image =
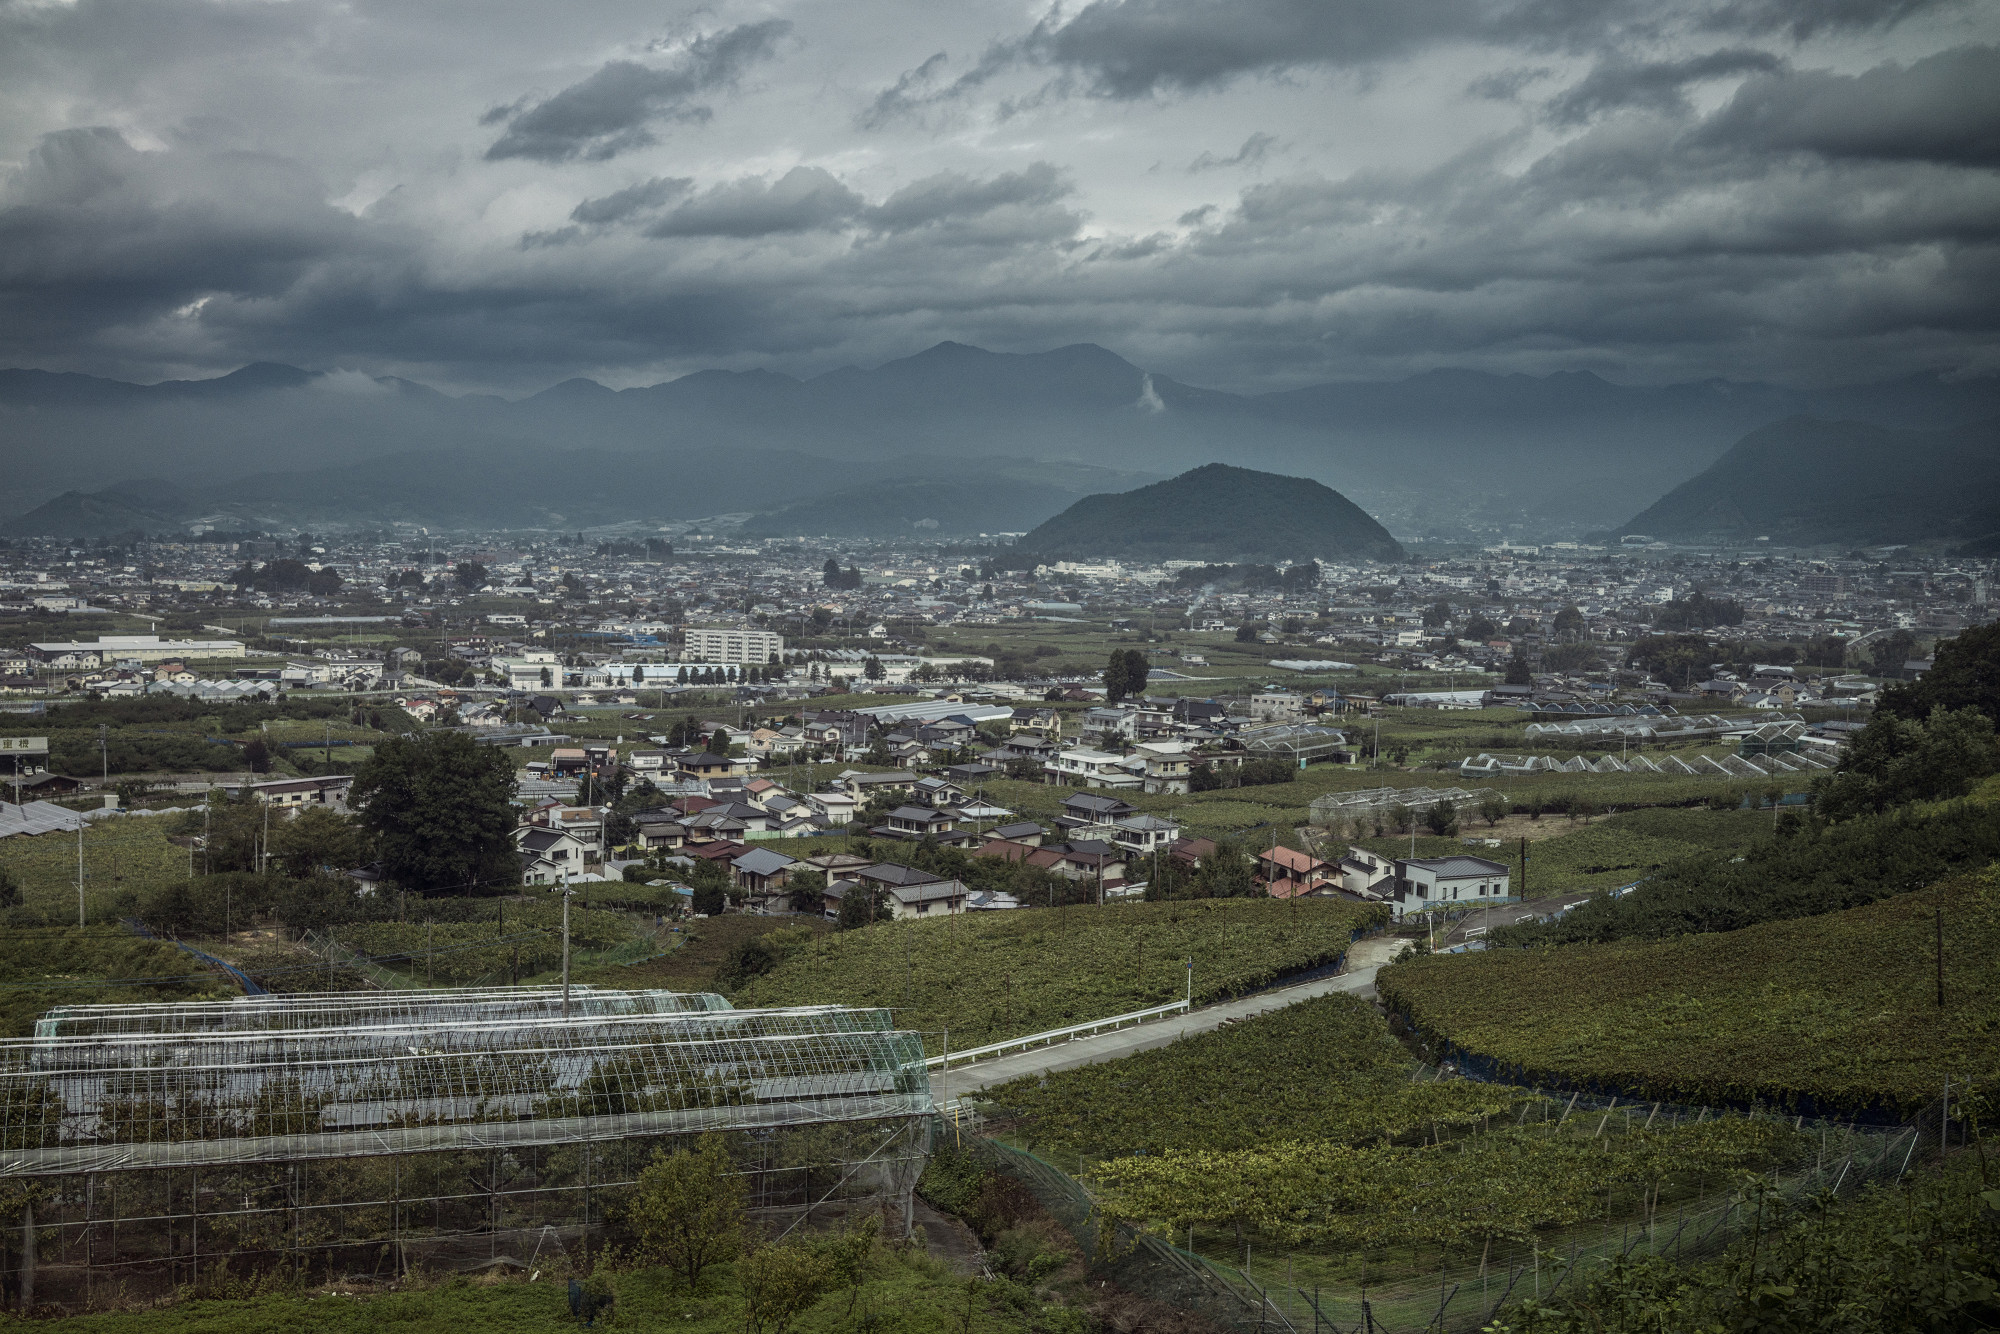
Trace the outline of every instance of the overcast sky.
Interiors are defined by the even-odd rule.
[[[1459,366],[1535,372],[1589,368],[1631,383],[1721,376],[1822,384],[1930,369],[2000,372],[2000,4],[1914,0],[1096,0],[1053,7],[989,0],[833,0],[695,5],[501,0],[0,0],[0,363],[149,379],[214,374],[258,358],[520,395],[577,373],[622,387],[712,366],[810,373],[904,356],[945,338],[1013,352],[1096,341],[1148,368],[1208,386],[1252,390]]]

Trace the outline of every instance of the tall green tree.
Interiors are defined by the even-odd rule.
[[[1531,685],[1532,680],[1531,669],[1519,645],[1515,645],[1507,665],[1503,682],[1508,685],[1521,686]]]
[[[453,732],[430,732],[417,737],[394,736],[381,743],[357,774],[350,800],[359,809],[362,826],[374,836],[386,873],[400,884],[423,893],[461,892],[471,887],[519,884],[520,874],[512,840],[514,776],[512,763],[500,749],[475,745],[469,736]]]
[[[1131,696],[1142,696],[1149,679],[1150,671],[1150,664],[1145,652],[1137,649],[1128,649],[1125,653],[1127,692]]]
[[[1115,704],[1125,698],[1129,691],[1128,665],[1125,653],[1121,650],[1113,650],[1110,654],[1102,676],[1108,702]]]
[[[735,1256],[739,1251],[745,1202],[743,1180],[735,1171],[720,1135],[701,1135],[692,1151],[658,1152],[640,1173],[631,1201],[629,1216],[643,1257],[675,1271],[693,1290],[706,1267]]]
[[[1876,713],[1914,719],[1927,718],[1936,707],[1951,710],[1973,708],[2000,724],[2000,621],[1965,630],[1953,638],[1937,642],[1933,667],[1920,680],[1896,684],[1884,690]]]
[[[1855,738],[1834,774],[1815,780],[1816,803],[1821,813],[1833,821],[1881,811],[1909,802],[1963,796],[1973,783],[2000,768],[1993,720],[1973,707],[1949,711],[1939,706],[1922,722],[1880,711]]]

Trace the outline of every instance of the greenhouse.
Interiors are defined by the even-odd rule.
[[[575,987],[385,993],[276,995],[195,1004],[64,1006],[47,1014],[32,1039],[0,1043],[0,1207],[20,1218],[6,1268],[43,1292],[87,1303],[94,1284],[179,1285],[210,1275],[217,1264],[346,1273],[587,1255],[653,1152],[721,1131],[746,1182],[751,1220],[776,1232],[880,1211],[893,1233],[908,1230],[913,1187],[928,1148],[931,1101],[919,1035],[893,1030],[888,1011],[829,1006],[737,1011],[717,996]]]
[[[1309,809],[1309,818],[1313,824],[1324,826],[1335,820],[1371,817],[1401,805],[1419,814],[1426,813],[1439,804],[1448,803],[1461,810],[1474,808],[1493,791],[1485,788],[1476,789],[1412,787],[1408,788],[1383,787],[1363,790],[1328,793],[1314,800]]]

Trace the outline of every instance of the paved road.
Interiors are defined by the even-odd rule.
[[[942,1105],[984,1088],[1029,1075],[1039,1075],[1114,1059],[1165,1045],[1183,1036],[1214,1030],[1225,1022],[1271,1011],[1314,997],[1339,992],[1373,996],[1375,975],[1381,960],[1351,958],[1352,972],[1209,1006],[1178,1016],[952,1068],[948,1073],[932,1072],[930,1083],[934,1100]],[[1383,953],[1379,950],[1362,951],[1358,946],[1375,945],[1376,941],[1358,942],[1356,955]]]
[[[1554,897],[1533,899],[1474,912],[1458,920],[1437,942],[1438,948],[1443,949],[1481,938],[1494,929],[1533,920],[1544,920],[1598,895],[1598,892],[1579,892]]]

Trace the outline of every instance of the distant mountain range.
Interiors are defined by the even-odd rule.
[[[1406,553],[1386,529],[1346,498],[1311,479],[1290,477],[1211,463],[1168,480],[1121,493],[1087,496],[1020,538],[1016,548],[1048,559],[1118,557],[1154,561],[1172,558],[1263,561],[1302,560],[1319,557],[1401,560]]]
[[[2000,535],[2000,418],[1941,430],[1900,430],[1865,423],[1798,416],[1752,431],[1709,467],[1634,517],[1619,532],[1669,538],[1769,539],[1783,545],[1906,543],[1947,538],[1990,547]]]
[[[515,402],[489,395],[450,396],[407,380],[258,363],[213,380],[146,385],[30,370],[0,370],[0,454],[16,515],[6,531],[88,533],[212,518],[251,525],[333,525],[403,520],[441,526],[582,527],[753,511],[758,531],[874,535],[908,531],[993,532],[1027,529],[1084,495],[1127,487],[1216,461],[1323,481],[1405,536],[1550,535],[1604,527],[1707,468],[1747,432],[1801,414],[1937,431],[2000,416],[2000,381],[1924,377],[1814,393],[1718,380],[1654,388],[1619,386],[1587,372],[1536,377],[1444,369],[1397,381],[1329,384],[1266,396],[1223,393],[1147,372],[1094,344],[1016,355],[948,343],[873,369],[844,368],[805,381],[765,371],[703,371],[658,385],[617,391],[577,378]]]

